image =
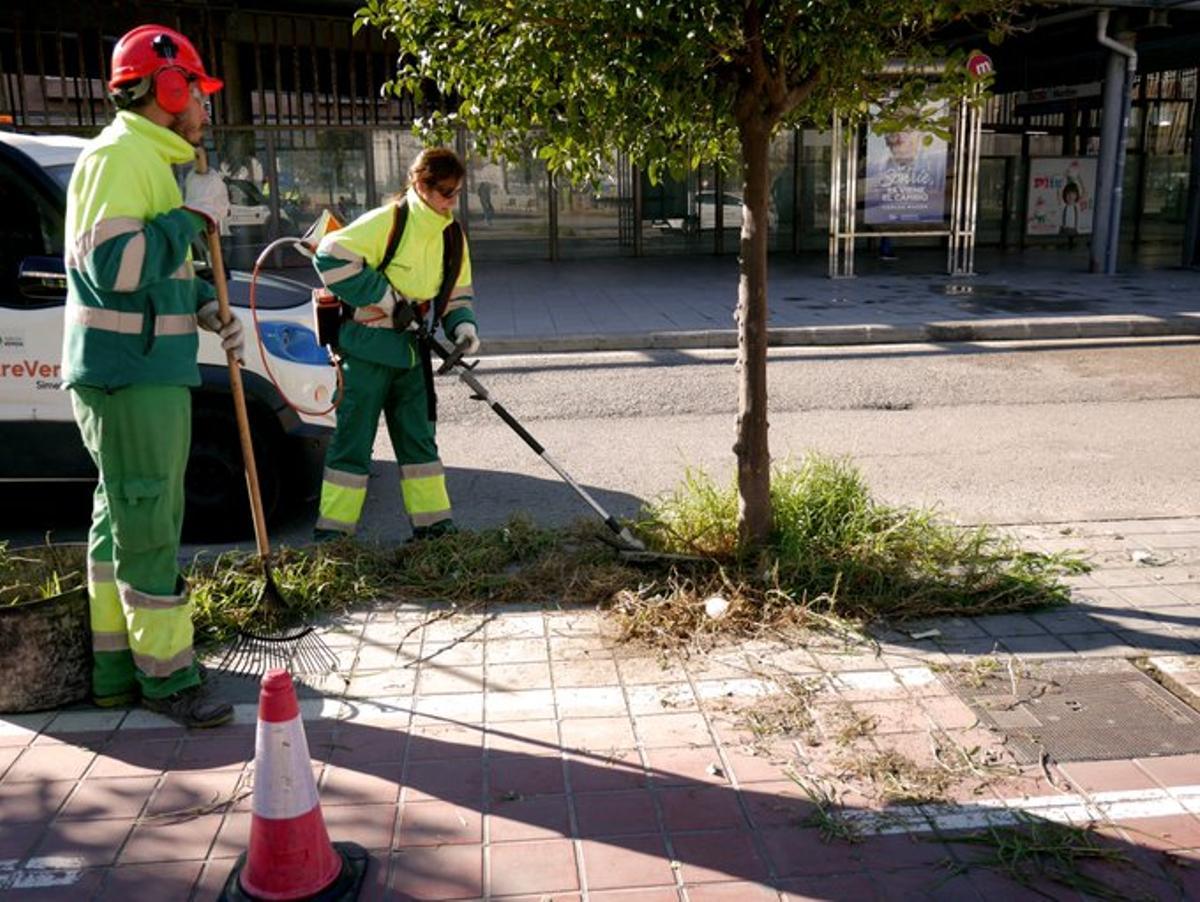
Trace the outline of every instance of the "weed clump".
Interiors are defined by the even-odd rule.
[[[638,529],[656,551],[700,556],[710,560],[740,602],[758,607],[758,615],[790,606],[811,612],[867,620],[995,613],[1054,605],[1069,602],[1069,589],[1059,577],[1087,569],[1083,562],[1066,554],[1049,555],[1021,550],[1015,541],[989,526],[966,528],[939,520],[932,510],[889,506],[873,499],[859,471],[849,461],[811,454],[797,466],[780,466],[773,473],[771,493],[774,529],[768,548],[750,550],[738,543],[736,486],[721,487],[705,474],[690,472],[679,490],[647,507]],[[670,599],[675,605],[672,622],[695,622],[695,588],[708,591],[701,578],[677,575],[639,594],[642,601]]]
[[[85,552],[82,545],[48,545],[11,550],[6,542],[0,542],[0,607],[47,599],[85,586],[87,579]]]

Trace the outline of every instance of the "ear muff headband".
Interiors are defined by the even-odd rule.
[[[190,84],[186,74],[182,69],[175,67],[169,67],[159,70],[154,77],[154,84],[155,100],[164,111],[172,115],[179,115],[187,108],[190,98]]]

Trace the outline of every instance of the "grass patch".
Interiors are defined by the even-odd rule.
[[[1040,882],[1049,881],[1099,899],[1126,900],[1130,898],[1128,893],[1082,871],[1080,867],[1089,862],[1132,863],[1124,853],[1088,829],[1041,820],[1021,814],[1019,824],[993,827],[967,834],[948,837],[949,842],[971,845],[983,850],[983,854],[968,862],[966,867],[982,867],[994,870],[1024,886],[1035,889]]]
[[[449,599],[462,610],[475,605],[524,601],[563,601],[597,605],[610,599],[623,587],[636,582],[640,572],[620,563],[613,549],[587,538],[591,525],[552,530],[537,527],[526,517],[513,517],[504,527],[449,535],[396,548],[372,546],[346,539],[302,550],[281,547],[272,556],[272,575],[290,610],[270,613],[259,602],[263,579],[257,555],[234,551],[211,558],[198,557],[187,573],[195,606],[196,632],[201,641],[223,642],[233,637],[240,628],[279,629],[378,599],[399,603]]]
[[[7,543],[0,542],[0,607],[46,599],[87,586],[86,553],[83,545],[47,545],[11,550]]]
[[[637,528],[655,551],[700,556],[711,562],[626,593],[616,604],[630,633],[661,642],[664,622],[677,639],[741,625],[771,623],[784,611],[797,622],[832,615],[863,621],[1007,612],[1067,603],[1071,593],[1060,577],[1087,570],[1087,564],[1070,554],[1046,554],[1024,551],[1015,541],[990,527],[964,528],[939,520],[931,510],[894,507],[874,501],[861,474],[846,460],[810,454],[797,466],[781,466],[773,473],[771,495],[775,527],[767,548],[753,554],[739,544],[736,526],[737,498],[734,484],[722,488],[703,473],[689,472],[679,490],[649,506]],[[704,618],[702,598],[720,590],[732,604],[722,622]]]

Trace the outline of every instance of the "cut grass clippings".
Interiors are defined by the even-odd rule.
[[[86,586],[87,578],[85,545],[47,545],[10,550],[7,543],[0,542],[0,607],[48,599]]]
[[[712,564],[673,571],[620,594],[615,605],[627,635],[661,643],[718,632],[734,632],[784,619],[809,625],[817,614],[868,622],[880,619],[901,620],[942,615],[970,616],[1039,608],[1069,602],[1070,590],[1059,578],[1089,569],[1076,555],[1026,552],[1012,539],[990,527],[962,527],[939,520],[931,510],[889,506],[873,500],[861,474],[849,461],[813,454],[797,465],[779,466],[773,473],[771,490],[774,530],[767,548],[751,552],[740,545],[737,532],[737,492],[733,484],[721,489],[707,475],[690,471],[678,491],[648,506],[636,528],[654,551],[702,556]],[[722,618],[705,617],[704,599],[716,594],[729,603]]]
[[[274,580],[290,607],[284,616],[272,616],[258,604],[263,578],[257,556],[243,551],[198,557],[187,571],[200,640],[224,641],[241,629],[276,628],[379,599],[400,603],[447,600],[461,607],[506,602],[552,602],[611,607],[621,637],[672,649],[792,627],[844,628],[847,621],[900,620],[946,614],[966,616],[1037,608],[1069,601],[1069,590],[1059,577],[1087,568],[1076,557],[1025,552],[1014,541],[987,527],[963,528],[939,521],[931,511],[892,507],[873,500],[860,473],[847,461],[811,454],[798,466],[777,467],[771,485],[775,530],[767,547],[751,553],[737,540],[737,496],[733,485],[722,489],[704,474],[690,472],[676,493],[648,505],[635,528],[653,551],[696,557],[634,566],[596,538],[596,524],[550,529],[516,516],[502,527],[445,536],[395,548],[382,548],[345,540],[304,550],[281,548],[272,556]],[[0,552],[0,586],[26,594],[82,584],[86,573],[81,561],[55,564],[46,572],[16,574],[14,552]]]

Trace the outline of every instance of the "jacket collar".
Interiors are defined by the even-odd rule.
[[[445,229],[453,220],[453,214],[440,215],[424,202],[416,191],[414,187],[408,186],[406,193],[406,202],[410,212],[410,216],[414,216],[416,221],[422,228],[437,229]]]
[[[170,164],[183,164],[195,159],[196,149],[179,135],[141,115],[127,110],[117,111],[114,123],[120,131],[134,135],[150,143],[156,151]]]

